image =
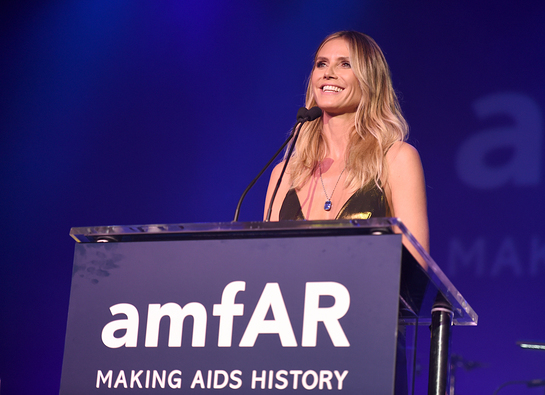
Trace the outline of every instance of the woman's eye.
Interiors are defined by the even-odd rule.
[[[342,65],[342,67],[349,68],[351,68],[351,66],[349,62],[343,62]]]
[[[316,68],[320,68],[325,66],[325,62],[321,61],[316,63]]]

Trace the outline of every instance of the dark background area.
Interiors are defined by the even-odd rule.
[[[386,54],[404,112],[411,127],[410,141],[420,152],[427,177],[432,255],[480,316],[477,328],[454,328],[453,352],[478,366],[457,371],[457,394],[491,394],[503,381],[545,378],[545,352],[519,349],[516,340],[545,340],[545,257],[543,157],[545,90],[545,2],[490,1],[447,3],[376,1],[140,1],[3,1],[0,8],[0,187],[1,206],[0,277],[0,374],[2,394],[57,394],[59,389],[74,245],[68,234],[71,227],[100,225],[210,222],[231,221],[241,192],[282,143],[304,101],[304,91],[315,48],[327,34],[340,30],[359,30],[373,36]],[[268,175],[248,195],[239,218],[244,221],[261,220]],[[502,393],[537,393],[543,390],[520,387],[505,388]]]

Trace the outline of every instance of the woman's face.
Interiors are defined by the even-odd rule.
[[[362,98],[362,93],[357,79],[352,70],[349,57],[349,50],[348,43],[342,38],[337,38],[326,42],[318,52],[311,78],[312,87],[315,99],[317,104],[323,111],[332,115],[337,115],[347,113],[355,113],[358,106]]]

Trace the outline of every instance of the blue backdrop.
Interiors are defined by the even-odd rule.
[[[472,370],[458,369],[456,393],[490,393],[505,381],[544,378],[545,352],[519,349],[516,340],[545,340],[545,243],[543,198],[545,190],[543,168],[545,88],[545,2],[483,1],[457,4],[378,1],[147,1],[3,1],[0,13],[0,149],[1,159],[0,374],[2,394],[58,394],[74,244],[67,234],[71,226],[230,221],[241,192],[284,140],[304,99],[304,89],[314,50],[324,36],[337,30],[352,29],[370,33],[384,50],[411,130],[410,142],[420,151],[426,173],[433,256],[480,316],[479,327],[455,329],[452,351],[475,364]],[[248,194],[240,220],[260,220],[268,175]],[[510,391],[542,392],[518,386]],[[420,360],[425,380],[427,364]]]

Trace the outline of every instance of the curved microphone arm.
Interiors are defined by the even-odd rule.
[[[256,177],[252,181],[242,194],[237,205],[233,222],[237,222],[238,220],[241,204],[246,195],[253,186],[273,161],[287,145],[293,137],[293,142],[291,146],[281,174],[278,181],[270,203],[266,220],[269,221],[272,205],[286,168],[286,167],[293,152],[297,138],[303,124],[308,121],[313,121],[322,115],[322,111],[319,107],[314,107],[309,110],[302,106],[297,113],[297,122],[294,126],[290,135],[274,155]],[[295,132],[297,125],[300,125],[296,132]]]
[[[293,142],[290,147],[287,157],[276,185],[273,193],[270,200],[265,222],[269,222],[272,210],[272,206],[281,182],[286,169],[292,154],[301,128],[305,121],[304,121],[299,124],[299,127],[293,138]]]
[[[244,191],[240,198],[236,208],[235,214],[233,222],[237,222],[239,217],[240,208],[244,199],[246,195],[253,186],[270,165],[275,159],[282,151],[292,138],[294,134],[295,128],[298,125],[296,124],[292,130],[292,132],[279,149],[273,156],[259,173],[252,181]]]

